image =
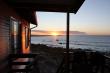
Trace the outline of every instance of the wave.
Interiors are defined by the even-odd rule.
[[[110,42],[88,42],[76,41],[70,41],[70,43],[68,44],[73,45],[77,45],[86,46],[90,46],[103,47],[110,47]],[[60,45],[66,45],[66,41],[58,41],[54,42],[51,40],[49,40],[45,41],[47,40],[44,41],[44,40],[41,42],[40,43],[44,42],[43,43],[44,44],[48,44],[49,43],[55,45],[56,43]]]
[[[106,36],[70,36],[70,40],[69,44],[71,48],[86,48],[84,49],[89,48],[93,48],[97,49],[97,47],[99,51],[100,50],[105,49],[110,50],[110,36],[104,37]],[[65,36],[60,36],[54,37],[50,36],[47,36],[43,37],[32,37],[32,41],[30,42],[37,44],[41,43],[39,44],[45,44],[49,46],[56,47],[65,47],[66,43],[66,39]]]

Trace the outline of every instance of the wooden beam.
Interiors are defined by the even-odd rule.
[[[67,66],[66,70],[67,68],[66,73],[69,73],[69,34],[70,28],[69,30],[70,26],[69,19],[70,19],[70,15],[69,14],[71,13],[67,12],[67,24],[66,37],[66,64],[67,64],[66,68]]]

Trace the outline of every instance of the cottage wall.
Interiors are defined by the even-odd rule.
[[[9,53],[10,48],[9,50],[10,44],[10,22],[9,18],[3,17],[0,16],[0,68],[1,70],[6,63],[7,62],[7,58]]]
[[[29,26],[30,28],[29,24],[30,23],[28,23],[23,20],[22,21],[21,25],[22,27],[22,52],[25,53],[30,53],[30,42],[29,44],[30,40],[30,32],[29,29],[30,31]]]
[[[30,52],[30,48],[29,43],[27,47],[26,46],[26,32],[25,28],[29,28],[29,23],[24,20],[10,7],[2,1],[0,0],[0,73],[6,73],[3,71],[6,71],[7,67],[6,69],[8,62],[8,57],[11,52],[12,54],[12,47],[11,46],[15,44],[12,43],[11,34],[11,24],[10,17],[12,17],[18,20],[20,23],[19,25],[22,25],[20,26],[21,32],[20,30],[21,34],[22,35],[18,35],[21,37],[20,41],[21,39],[21,44],[20,42],[21,47],[22,48],[20,48],[22,53],[29,53]]]

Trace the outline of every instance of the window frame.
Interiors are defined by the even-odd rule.
[[[20,22],[14,18],[13,19],[11,16],[10,21],[11,27],[10,25],[11,31],[11,44],[12,52],[10,53],[16,54],[20,53],[21,50],[20,45],[20,39],[19,41],[20,35]],[[15,32],[16,32],[16,33],[15,34]]]
[[[29,34],[29,28],[27,27],[25,27],[25,47],[28,48],[29,44],[29,37],[30,39]]]

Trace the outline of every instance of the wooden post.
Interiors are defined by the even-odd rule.
[[[69,17],[70,19],[69,15],[70,17],[69,12],[67,12],[67,24],[66,37],[66,70],[67,68],[66,73],[69,73],[69,25],[70,27],[69,22]]]

